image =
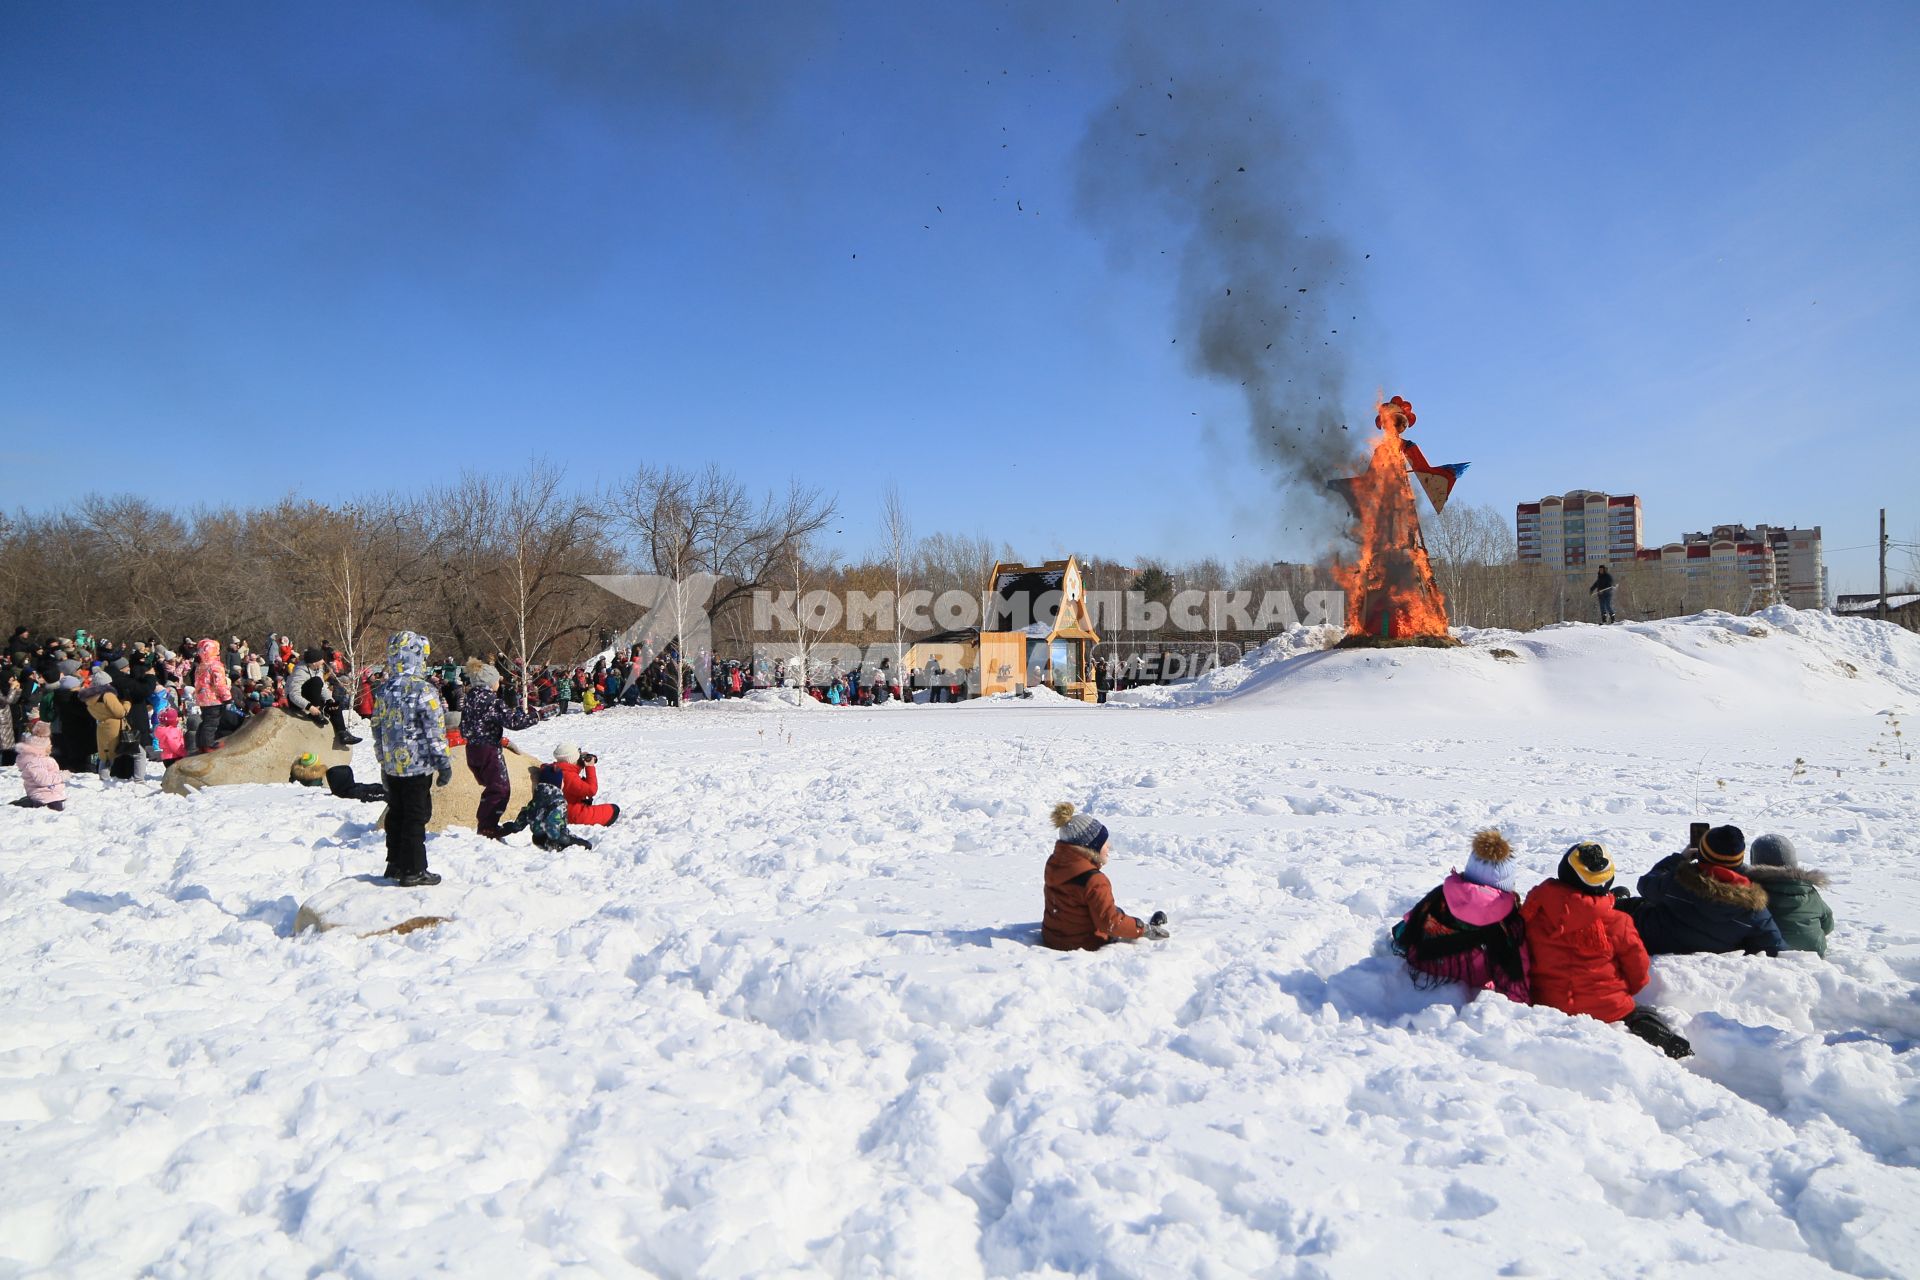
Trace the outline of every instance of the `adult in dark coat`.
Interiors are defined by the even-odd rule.
[[[94,752],[97,734],[96,722],[85,704],[79,697],[79,679],[72,675],[63,675],[59,680],[52,696],[52,717],[58,728],[53,755],[62,770],[72,773],[87,771]]]
[[[151,759],[159,759],[152,731],[150,700],[158,687],[158,680],[153,671],[149,655],[139,654],[132,658],[117,660],[111,671],[111,679],[115,690],[129,706],[128,723],[138,739],[142,749]]]
[[[1595,581],[1590,587],[1590,594],[1595,595],[1597,599],[1601,624],[1609,624],[1615,622],[1614,605],[1615,583],[1607,567],[1603,565],[1599,567]]]
[[[1695,848],[1668,856],[1643,875],[1636,884],[1641,899],[1631,907],[1634,921],[1650,955],[1733,952],[1777,954],[1787,946],[1768,908],[1767,892],[1736,869],[1743,862],[1746,847],[1743,833],[1734,826],[1711,828]]]

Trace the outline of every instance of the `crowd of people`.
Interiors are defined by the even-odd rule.
[[[14,764],[16,751],[25,749],[29,772],[44,773],[43,758],[65,773],[95,770],[104,778],[143,778],[148,766],[214,750],[250,717],[286,710],[332,729],[337,747],[361,741],[346,725],[349,714],[372,719],[377,687],[393,672],[381,662],[356,667],[346,652],[326,641],[300,649],[288,636],[273,635],[257,648],[240,636],[184,638],[171,646],[153,638],[121,644],[82,629],[69,636],[40,639],[27,627],[14,628],[0,666],[0,763]],[[844,671],[835,663],[814,666],[803,686],[797,663],[716,659],[705,653],[685,662],[671,643],[656,653],[639,644],[584,664],[525,665],[497,651],[461,664],[445,660],[423,672],[450,711],[460,712],[474,669],[484,665],[498,674],[500,702],[531,707],[548,715],[572,705],[591,714],[611,707],[745,697],[756,689],[802,687],[817,701],[832,705],[874,705],[902,697],[890,660]],[[49,805],[48,786],[40,786],[28,798]]]
[[[672,643],[657,651],[638,643],[582,664],[523,664],[503,652],[432,662],[426,653],[390,647],[383,661],[356,666],[347,652],[326,641],[303,648],[278,633],[257,648],[241,636],[184,638],[171,646],[153,638],[121,644],[81,629],[68,636],[40,638],[25,626],[14,628],[0,666],[0,764],[18,765],[27,788],[17,805],[65,809],[65,775],[93,770],[104,780],[144,778],[149,767],[216,750],[253,716],[294,714],[330,730],[336,750],[362,741],[348,726],[350,715],[378,726],[379,693],[401,676],[417,701],[428,691],[438,705],[447,749],[462,748],[486,795],[479,826],[489,836],[501,828],[508,791],[499,747],[505,733],[571,707],[592,714],[614,707],[739,698],[761,689],[797,687],[822,704],[838,706],[879,706],[927,687],[931,701],[964,696],[964,678],[914,672],[903,685],[888,657],[866,666],[773,659],[728,660],[704,652],[685,660]],[[403,831],[419,801],[415,784],[361,783],[314,758],[295,766],[298,780],[354,798],[383,800],[400,811]],[[593,795],[593,762],[555,760],[553,785],[580,826],[581,803]],[[395,862],[403,875],[426,874],[409,848]],[[406,763],[389,777],[415,777]]]
[[[1687,848],[1664,857],[1637,879],[1634,893],[1616,883],[1617,870],[1609,852],[1597,842],[1577,842],[1561,856],[1555,874],[1522,895],[1509,844],[1496,830],[1477,834],[1464,865],[1421,899],[1392,930],[1392,946],[1422,980],[1463,984],[1473,995],[1489,989],[1512,999],[1618,1024],[1677,1058],[1691,1054],[1691,1046],[1653,1009],[1635,1002],[1649,981],[1652,955],[1718,953],[1777,956],[1784,951],[1809,951],[1824,957],[1835,917],[1819,891],[1826,878],[1816,870],[1800,868],[1794,844],[1784,835],[1764,834],[1749,845],[1740,827],[1725,825],[1694,830]]]
[[[184,639],[172,647],[151,639],[122,645],[86,632],[44,640],[17,626],[0,665],[0,764],[17,766],[26,792],[15,805],[65,811],[66,775],[93,770],[103,781],[144,779],[147,767],[217,750],[252,717],[287,713],[330,730],[335,750],[362,742],[347,725],[350,713],[371,724],[382,777],[378,784],[358,782],[345,764],[328,767],[310,751],[293,763],[289,780],[387,804],[387,879],[403,887],[439,883],[425,863],[425,828],[432,815],[432,788],[451,782],[452,751],[459,748],[481,791],[477,829],[491,839],[529,828],[543,848],[587,843],[566,828],[609,825],[620,817],[618,805],[600,802],[596,757],[563,743],[541,771],[533,799],[512,822],[503,821],[511,789],[504,754],[508,734],[576,705],[583,711],[670,701],[691,698],[741,697],[756,685],[745,662],[684,662],[673,645],[652,656],[640,645],[585,665],[524,665],[501,653],[433,664],[428,640],[409,631],[391,637],[383,662],[359,667],[329,642],[297,650],[289,636],[273,635],[257,650],[241,637]],[[764,673],[770,681],[786,675],[777,664]]]
[[[102,778],[143,778],[149,762],[162,764],[212,749],[250,717],[282,709],[330,727],[338,747],[361,741],[346,728],[349,669],[344,656],[325,644],[297,652],[288,638],[275,635],[257,652],[242,639],[186,638],[172,648],[152,639],[122,644],[81,630],[71,636],[38,640],[27,627],[15,627],[0,666],[0,762],[24,754],[23,772],[36,779],[21,803],[58,807],[64,802],[64,784],[55,774],[96,770]]]

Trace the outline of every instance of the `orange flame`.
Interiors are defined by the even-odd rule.
[[[1377,406],[1376,423],[1381,432],[1365,472],[1347,482],[1356,514],[1357,555],[1352,563],[1336,562],[1333,573],[1346,592],[1348,634],[1388,637],[1447,636],[1449,624],[1444,599],[1436,586],[1420,527],[1402,436],[1416,418],[1409,403],[1397,396]]]

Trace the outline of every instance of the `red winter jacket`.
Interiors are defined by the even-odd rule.
[[[592,804],[597,792],[597,770],[593,764],[581,765],[559,761],[556,766],[561,776],[561,788],[567,802],[567,822],[572,825],[607,825],[613,821],[616,811],[614,804]]]
[[[1143,935],[1140,922],[1117,908],[1109,881],[1086,848],[1058,841],[1045,867],[1044,884],[1045,909],[1042,926],[1042,945],[1058,950],[1095,949],[1114,939],[1136,939]]]
[[[1534,887],[1522,907],[1531,961],[1529,980],[1533,1004],[1550,1006],[1569,1014],[1586,1014],[1606,1022],[1619,1022],[1635,1010],[1633,995],[1645,987],[1649,977],[1649,957],[1632,920],[1617,908],[1611,894],[1590,895],[1575,890],[1554,879]]]

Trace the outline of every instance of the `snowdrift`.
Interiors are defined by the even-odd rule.
[[[0,807],[0,1275],[1009,1275],[1907,1276],[1920,1251],[1920,888],[1913,766],[1900,725],[1920,671],[1913,638],[1872,623],[1780,612],[1465,638],[1463,651],[1325,655],[1302,633],[1209,680],[1100,709],[1029,699],[863,713],[759,701],[611,711],[515,735],[539,756],[563,736],[591,747],[623,819],[587,849],[551,854],[453,829],[428,838],[440,888],[387,902],[361,881],[384,863],[376,809],[290,785],[213,787],[185,797],[75,777],[65,815]],[[1829,958],[1662,957],[1648,992],[1699,1049],[1682,1063],[1591,1019],[1416,987],[1383,945],[1386,926],[1464,855],[1473,830],[1501,826],[1530,885],[1578,838],[1607,843],[1628,882],[1676,844],[1695,815],[1791,835],[1840,919]],[[1072,798],[1114,831],[1113,883],[1124,909],[1171,913],[1171,940],[1061,956],[1035,947],[1051,803]],[[303,901],[343,927],[295,932]]]
[[[1605,627],[1570,622],[1527,633],[1490,629],[1457,629],[1458,649],[1329,650],[1337,630],[1302,627],[1251,652],[1242,662],[1186,684],[1125,691],[1112,700],[1124,705],[1176,708],[1235,703],[1347,714],[1387,711],[1404,716],[1518,718],[1573,714],[1584,717],[1641,718],[1651,706],[1676,716],[1845,714],[1908,709],[1920,703],[1920,637],[1890,624],[1776,606],[1750,617],[1718,613]]]

